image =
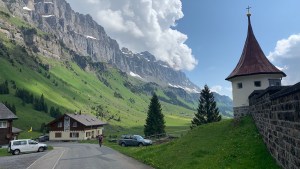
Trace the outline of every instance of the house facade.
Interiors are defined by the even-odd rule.
[[[64,114],[64,115],[56,119],[49,123],[48,122],[49,132],[49,140],[57,141],[62,140],[62,141],[83,140],[92,139],[97,137],[98,135],[102,134],[103,126],[106,124],[95,117],[90,115],[84,114]]]
[[[13,133],[13,120],[18,119],[18,117],[13,113],[2,103],[0,103],[0,145],[6,145],[8,144],[10,140],[16,139],[17,130],[15,130],[16,134]],[[18,131],[20,131],[19,128]],[[16,129],[15,127],[14,129]]]

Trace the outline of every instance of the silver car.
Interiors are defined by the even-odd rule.
[[[122,135],[121,138],[118,143],[120,143],[118,144],[124,147],[127,146],[143,146],[152,145],[152,141],[148,139],[144,139],[142,136],[138,135]]]
[[[48,148],[46,144],[39,143],[33,140],[29,139],[22,139],[20,140],[14,140],[10,141],[8,148],[8,152],[12,153],[13,155],[17,155],[24,152],[42,152]]]

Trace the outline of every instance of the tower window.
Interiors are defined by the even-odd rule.
[[[269,79],[269,86],[281,86],[281,80],[279,79]]]
[[[239,89],[243,88],[243,87],[242,83],[237,83],[237,88]]]
[[[254,86],[257,87],[261,87],[261,81],[254,81]]]

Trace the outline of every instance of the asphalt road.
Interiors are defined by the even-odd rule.
[[[96,144],[90,144],[68,143],[47,143],[55,148],[55,149],[46,153],[40,153],[24,154],[16,156],[2,157],[0,159],[0,168],[7,169],[58,169],[154,169],[148,166],[105,146],[100,147]]]
[[[15,156],[12,156],[0,157],[0,169],[25,169],[29,166],[35,161],[46,154],[47,154],[47,150],[46,152],[33,153],[27,154],[23,154]]]

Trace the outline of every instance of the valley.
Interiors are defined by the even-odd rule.
[[[18,119],[14,123],[15,126],[25,131],[32,127],[35,132],[42,132],[45,125],[59,115],[65,113],[73,113],[77,112],[86,113],[90,113],[109,123],[105,130],[106,134],[118,135],[129,132],[142,134],[144,124],[152,92],[157,93],[162,105],[162,111],[165,116],[167,132],[175,132],[175,135],[180,135],[189,129],[190,122],[196,110],[198,102],[199,93],[191,93],[181,88],[163,85],[137,78],[119,69],[115,63],[110,64],[105,62],[93,61],[90,57],[79,54],[62,41],[52,32],[44,32],[38,28],[13,15],[6,9],[2,8],[0,17],[1,25],[1,29],[0,36],[1,40],[0,67],[0,83],[8,82],[9,94],[4,94],[0,95],[0,101],[5,102],[16,107]],[[14,95],[18,89],[27,91],[35,98],[39,98],[43,95],[47,107],[47,111],[36,111],[32,103],[26,103]],[[231,100],[228,97],[224,99],[216,93],[217,103],[224,117],[232,117],[232,113]],[[59,114],[54,115],[50,113],[50,108],[59,109]]]

